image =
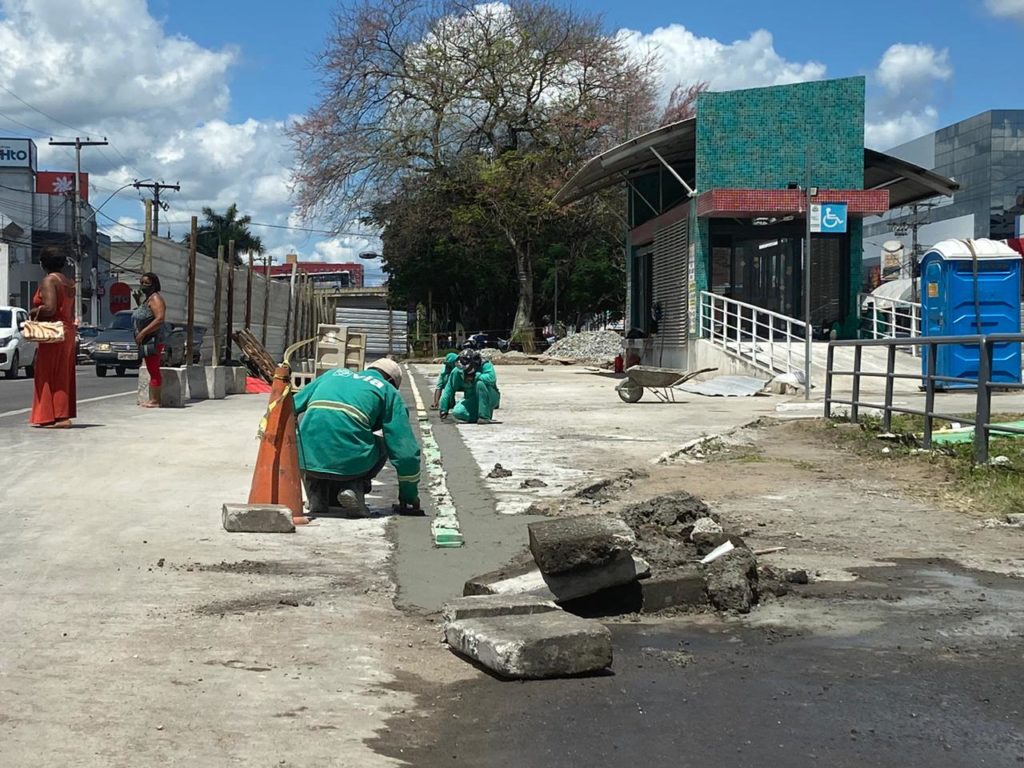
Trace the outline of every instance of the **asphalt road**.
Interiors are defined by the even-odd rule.
[[[736,622],[707,624],[680,618],[659,623],[612,624],[615,661],[610,675],[528,683],[499,681],[486,675],[444,688],[419,688],[408,679],[403,687],[416,692],[427,717],[410,722],[404,715],[389,721],[390,731],[373,745],[381,752],[416,766],[460,765],[486,767],[608,766],[762,768],[897,766],[906,768],[1024,765],[1024,711],[1018,694],[1024,668],[1019,649],[1024,590],[1019,580],[966,571],[948,563],[911,562],[865,574],[865,582],[836,592],[811,586],[797,601],[808,615],[848,616],[857,622],[842,631],[823,632],[794,627],[753,628]]]
[[[33,388],[33,380],[22,375],[15,380],[0,377],[0,430],[23,426],[27,420],[27,409],[31,409]],[[106,378],[98,378],[92,366],[78,366],[77,371],[77,393],[79,404],[86,404],[96,398],[125,393],[135,392],[137,385],[137,373],[130,370],[124,378],[117,378],[111,371]]]

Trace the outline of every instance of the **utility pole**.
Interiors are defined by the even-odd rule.
[[[50,146],[74,146],[76,151],[76,170],[74,181],[73,199],[74,205],[72,224],[74,229],[73,236],[75,247],[75,286],[76,290],[75,313],[74,317],[76,325],[81,325],[81,263],[82,259],[81,236],[81,147],[104,146],[110,143],[105,139],[98,141],[77,137],[72,141],[55,141],[51,138],[49,142]],[[98,323],[98,298],[96,294],[98,278],[98,254],[95,241],[93,244],[93,256],[91,268],[92,293],[91,300],[91,318],[93,326]]]
[[[176,191],[180,191],[180,184],[165,184],[158,182],[152,182],[148,183],[136,181],[132,186],[137,189],[142,189],[144,188],[153,190],[153,218],[151,231],[153,236],[158,236],[159,220],[159,213],[160,209],[167,210],[168,206],[160,201],[160,192],[164,189],[170,189]]]
[[[812,234],[811,217],[811,211],[813,192],[811,185],[812,167],[812,151],[809,145],[806,150],[805,165],[806,223],[804,245],[804,304],[805,336],[805,359],[804,363],[805,387],[805,400],[809,401],[811,397],[811,366],[812,344],[811,291],[811,238]]]

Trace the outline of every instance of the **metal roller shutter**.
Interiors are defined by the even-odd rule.
[[[661,304],[662,318],[659,324],[658,336],[666,345],[682,349],[687,346],[689,329],[688,312],[688,223],[685,219],[654,233],[653,283],[653,301]]]
[[[361,332],[367,334],[366,361],[389,355],[403,356],[407,351],[407,313],[403,311],[380,309],[366,309],[340,307],[336,309],[335,324],[346,326],[353,332]]]

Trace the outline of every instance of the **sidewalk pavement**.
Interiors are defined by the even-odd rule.
[[[323,519],[290,535],[229,534],[220,527],[221,503],[246,500],[257,448],[255,432],[267,399],[253,395],[191,404],[186,410],[143,410],[126,397],[83,406],[78,428],[71,430],[8,429],[0,518],[0,614],[5,619],[0,644],[0,762],[7,768],[44,765],[93,766],[194,765],[384,766],[397,764],[371,751],[364,741],[380,733],[388,716],[412,708],[414,698],[393,685],[397,678],[454,663],[440,649],[436,638],[392,608],[393,587],[387,573],[386,518],[361,521]],[[394,489],[385,489],[375,503],[390,507]]]

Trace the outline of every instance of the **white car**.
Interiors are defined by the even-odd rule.
[[[27,311],[20,307],[0,306],[0,369],[6,378],[12,379],[17,378],[19,368],[24,368],[26,376],[32,377],[36,353],[37,343],[24,340],[20,328],[23,323],[29,319]]]

